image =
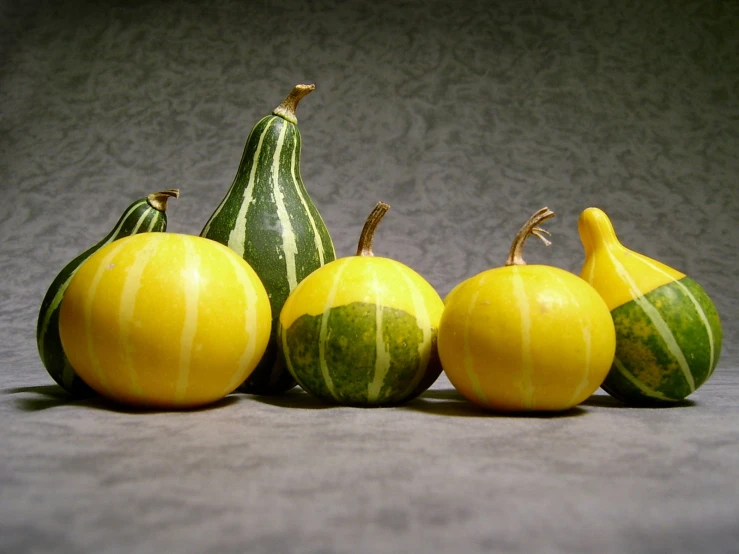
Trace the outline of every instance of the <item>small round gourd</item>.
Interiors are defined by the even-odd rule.
[[[379,202],[364,226],[356,255],[335,260],[314,271],[300,283],[287,299],[279,317],[279,334],[281,350],[289,370],[301,387],[326,403],[355,406],[389,406],[403,403],[422,393],[434,382],[441,372],[435,340],[444,303],[431,285],[415,271],[398,261],[372,255],[372,240],[375,227],[390,206]]]
[[[576,275],[555,267],[543,265],[526,265],[521,254],[523,243],[529,235],[536,235],[548,244],[537,225],[554,214],[545,207],[536,213],[523,227],[514,241],[505,267],[487,270],[459,284],[447,297],[439,331],[439,353],[444,370],[453,386],[469,400],[487,409],[510,412],[551,411],[566,410],[582,402],[600,386],[612,362],[615,348],[614,328],[608,308],[595,290]]]
[[[68,287],[60,311],[60,333],[63,346],[72,365],[87,384],[100,394],[116,402],[137,407],[172,409],[198,407],[217,401],[236,389],[252,371],[265,351],[270,332],[271,313],[266,291],[249,264],[227,247],[205,238],[174,233],[149,233],[121,239],[97,251],[79,268]]]

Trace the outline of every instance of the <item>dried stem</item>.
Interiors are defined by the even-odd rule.
[[[281,117],[297,125],[296,108],[301,99],[315,89],[315,85],[297,84],[291,92],[273,112],[273,114]]]
[[[167,206],[167,202],[169,198],[179,198],[179,189],[169,189],[164,191],[152,193],[147,196],[147,200],[150,205],[154,208],[162,212],[166,212]]]
[[[357,256],[373,256],[372,247],[373,240],[376,227],[389,209],[389,205],[383,202],[378,202],[368,217],[362,230],[359,241],[357,251]]]
[[[505,266],[516,265],[527,265],[523,259],[522,254],[523,246],[528,236],[533,235],[539,238],[548,246],[552,243],[544,237],[544,234],[549,235],[551,233],[537,226],[544,221],[555,216],[554,212],[544,207],[531,216],[517,234],[513,241]]]

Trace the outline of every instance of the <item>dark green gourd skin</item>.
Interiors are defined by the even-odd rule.
[[[256,124],[248,137],[236,176],[226,196],[203,229],[200,235],[228,246],[244,258],[259,276],[269,295],[272,312],[272,330],[267,350],[257,367],[240,388],[243,392],[258,394],[279,394],[297,385],[288,371],[279,352],[277,325],[280,311],[292,289],[305,277],[319,267],[335,259],[334,246],[321,216],[308,195],[300,175],[301,136],[296,124],[281,116],[273,114],[265,117]]]
[[[160,193],[139,199],[128,206],[110,233],[93,246],[79,255],[66,265],[52,282],[42,302],[38,318],[36,334],[39,354],[44,365],[50,376],[66,391],[77,397],[86,397],[95,394],[77,374],[71,366],[63,350],[59,332],[59,311],[65,290],[78,268],[95,252],[104,246],[120,238],[144,232],[165,232],[167,226],[166,205],[166,197],[177,196],[178,192],[173,190]],[[160,197],[152,203],[151,196],[163,195],[164,201]]]

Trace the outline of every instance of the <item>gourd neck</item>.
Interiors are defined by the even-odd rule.
[[[315,85],[298,84],[293,89],[278,107],[273,110],[273,115],[279,116],[294,124],[297,124],[296,110],[300,100],[315,89]]]
[[[605,248],[610,249],[622,247],[617,237],[613,226],[609,218],[603,211],[598,208],[591,207],[583,211],[580,216],[578,222],[578,230],[585,252],[586,256],[601,248]]]
[[[391,206],[383,202],[378,202],[368,217],[363,227],[358,244],[357,251],[357,256],[373,256],[372,246],[373,244],[374,234],[377,226]]]

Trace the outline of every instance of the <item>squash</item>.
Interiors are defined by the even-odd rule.
[[[505,266],[487,270],[462,282],[447,296],[439,330],[439,354],[443,368],[451,383],[464,397],[484,408],[504,412],[557,412],[572,408],[587,398],[600,386],[612,363],[615,347],[615,331],[608,308],[595,289],[577,276],[559,268],[543,265],[527,265],[522,256],[523,244],[528,236],[535,235],[549,245],[538,225],[555,214],[544,207],[534,214],[521,229],[514,240]]]
[[[326,264],[304,279],[289,296],[280,314],[278,330],[282,353],[289,371],[303,389],[326,403],[361,407],[398,405],[415,397],[427,389],[441,373],[436,346],[436,335],[443,307],[441,298],[427,281],[412,269],[397,261],[373,255],[372,244],[375,228],[390,206],[379,202],[366,222],[361,235],[356,256],[346,257]]]
[[[217,242],[196,236],[171,233],[150,233],[123,238],[98,250],[75,272],[61,303],[59,325],[62,344],[72,365],[87,384],[102,396],[121,404],[143,408],[172,409],[194,408],[215,402],[233,391],[252,371],[263,354],[270,333],[271,313],[266,291],[253,270],[240,256]]]
[[[73,276],[81,264],[102,247],[114,241],[127,236],[147,232],[162,232],[166,230],[167,223],[166,210],[168,199],[179,195],[177,188],[153,193],[138,199],[127,207],[112,230],[100,241],[79,255],[66,265],[53,280],[42,301],[36,327],[36,335],[39,354],[43,364],[51,377],[68,392],[79,397],[89,396],[92,392],[71,366],[63,350],[59,334],[59,308],[67,288]]]
[[[268,292],[274,318],[270,343],[263,359],[241,390],[257,394],[275,394],[290,389],[296,384],[282,363],[276,336],[277,318],[287,297],[300,281],[317,268],[335,259],[334,246],[323,220],[307,192],[300,174],[301,136],[297,126],[295,111],[300,100],[314,89],[315,85],[297,85],[290,94],[272,114],[261,119],[253,128],[247,140],[236,176],[228,192],[201,232],[201,236],[217,241],[233,249],[251,265],[259,276]]]
[[[611,312],[616,330],[616,352],[613,365],[602,386],[606,392],[625,403],[636,405],[660,405],[681,401],[701,386],[712,374],[718,363],[722,344],[722,327],[716,307],[702,287],[684,274],[664,264],[625,247],[619,242],[610,219],[602,210],[592,207],[581,212],[578,226],[586,257],[580,274],[602,295]]]

